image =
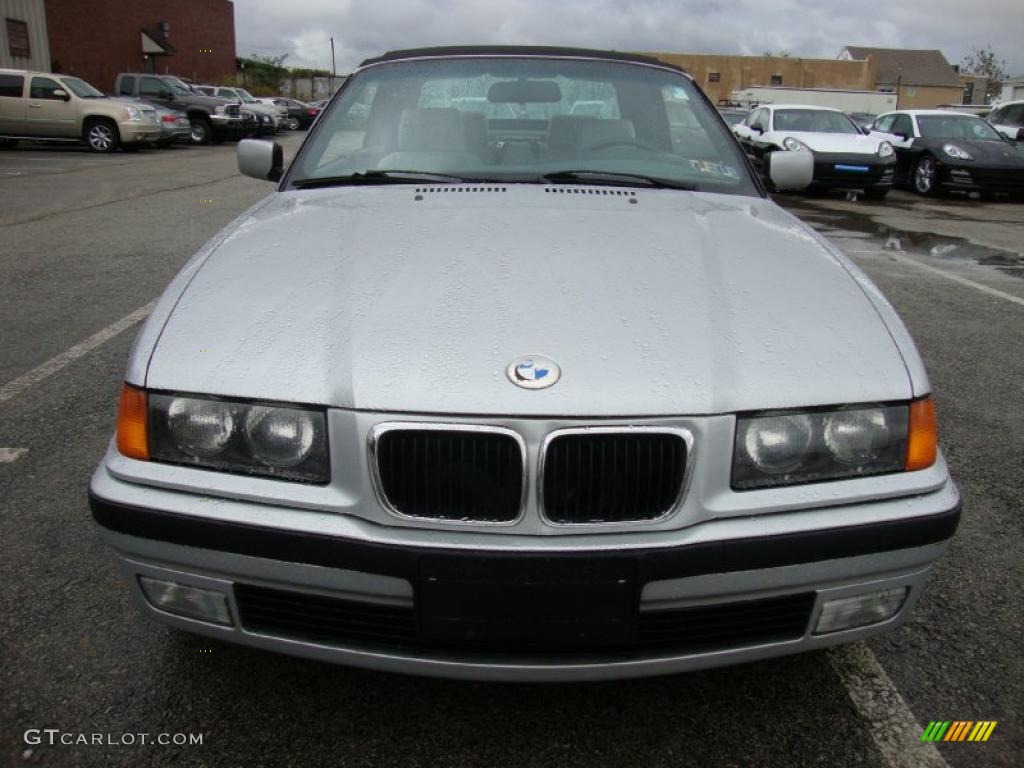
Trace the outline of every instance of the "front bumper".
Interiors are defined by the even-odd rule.
[[[951,480],[935,492],[841,508],[844,519],[859,522],[807,531],[801,519],[814,510],[767,515],[764,520],[718,520],[658,534],[658,544],[626,548],[602,542],[602,536],[572,536],[531,545],[490,533],[491,547],[458,533],[391,528],[332,513],[295,510],[248,501],[203,498],[173,490],[136,485],[98,469],[89,488],[92,511],[104,538],[119,553],[120,567],[140,607],[148,615],[193,632],[268,650],[405,674],[533,682],[634,677],[720,666],[851,642],[900,625],[912,608],[935,561],[958,525],[960,500]],[[824,635],[813,634],[823,602],[870,591],[907,588],[907,600],[893,618],[878,624]],[[143,597],[138,578],[144,575],[225,594],[232,619],[228,627],[158,611]],[[552,591],[584,597],[591,586],[623,607],[612,623],[600,605],[581,607],[569,599],[558,615],[538,613],[526,603]],[[532,626],[515,620],[513,636],[488,637],[489,626],[505,613],[537,620]],[[591,634],[547,636],[578,621]],[[565,593],[567,581],[582,587]]]
[[[981,164],[967,162],[952,164],[946,161],[939,161],[938,166],[939,175],[938,180],[940,186],[947,190],[958,190],[1017,195],[1024,194],[1024,168],[1010,168],[986,166]]]
[[[211,126],[215,135],[219,137],[236,138],[243,136],[246,129],[246,125],[241,115],[231,115],[211,114],[210,117]]]
[[[891,188],[894,182],[897,163],[895,155],[883,159],[875,155],[840,153],[823,153],[815,152],[813,184],[820,187],[861,189],[868,188]]]

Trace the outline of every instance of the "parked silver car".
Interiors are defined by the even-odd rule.
[[[903,623],[959,522],[960,499],[937,444],[931,386],[904,323],[870,280],[834,246],[771,201],[708,99],[684,72],[645,56],[566,49],[466,48],[397,52],[364,62],[317,122],[286,172],[276,143],[247,140],[239,145],[239,166],[248,175],[280,182],[275,191],[212,239],[173,280],[135,341],[122,390],[116,435],[90,482],[90,506],[139,606],[148,615],[187,630],[263,649],[391,671],[504,680],[571,680],[651,675],[759,659],[859,640]],[[779,189],[807,185],[813,172],[810,152],[776,152],[766,171]],[[517,117],[496,119],[451,105],[468,95],[513,108]],[[692,111],[688,142],[671,132],[666,103]],[[570,113],[580,100],[608,102],[600,117]],[[352,121],[351,108],[371,104],[367,120]]]
[[[158,148],[166,148],[178,142],[192,142],[192,132],[191,123],[187,114],[183,111],[170,109],[157,105],[150,106],[156,113],[156,119],[160,126],[160,135],[153,142]],[[129,97],[116,96],[111,99],[131,104],[138,104],[135,100]]]

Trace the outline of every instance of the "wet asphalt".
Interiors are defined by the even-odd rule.
[[[176,632],[144,620],[134,609],[86,508],[86,484],[110,437],[119,383],[134,331],[128,330],[0,405],[0,447],[28,449],[0,469],[0,765],[417,766],[885,766],[870,729],[823,652],[695,674],[613,683],[535,686],[454,682],[372,673],[234,647]],[[884,203],[849,202],[841,197],[780,197],[780,202],[833,239],[874,279],[902,316],[922,350],[936,394],[942,443],[965,502],[962,526],[909,624],[869,645],[921,724],[937,719],[998,720],[988,743],[939,745],[951,767],[1019,765],[1024,738],[1024,307],[998,295],[1024,297],[1024,204],[948,199],[927,202],[897,191]],[[32,148],[0,153],[0,387],[152,300],[191,253],[224,224],[270,191],[270,186],[238,175],[231,146],[150,151],[99,158],[77,149]],[[28,744],[25,731],[50,728],[69,734],[202,733],[202,746]],[[282,139],[293,150],[302,136]],[[960,278],[958,283],[917,263]]]

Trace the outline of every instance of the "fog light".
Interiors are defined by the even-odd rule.
[[[226,596],[221,593],[148,577],[140,576],[139,581],[146,598],[153,607],[166,612],[209,622],[228,625],[232,624]]]
[[[889,619],[896,614],[904,603],[907,593],[907,587],[897,588],[828,601],[824,603],[814,634],[822,634],[875,624]]]

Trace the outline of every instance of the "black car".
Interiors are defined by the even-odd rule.
[[[288,110],[288,116],[287,125],[290,130],[307,129],[312,125],[319,113],[320,109],[309,104],[291,98],[283,97],[273,99],[276,105],[284,107]]]
[[[872,125],[872,134],[881,134],[893,144],[898,155],[897,181],[906,184],[920,195],[933,195],[942,190],[958,190],[988,194],[993,193],[1024,194],[1024,150],[994,129],[989,123],[977,116],[944,110],[906,110],[880,115]]]

